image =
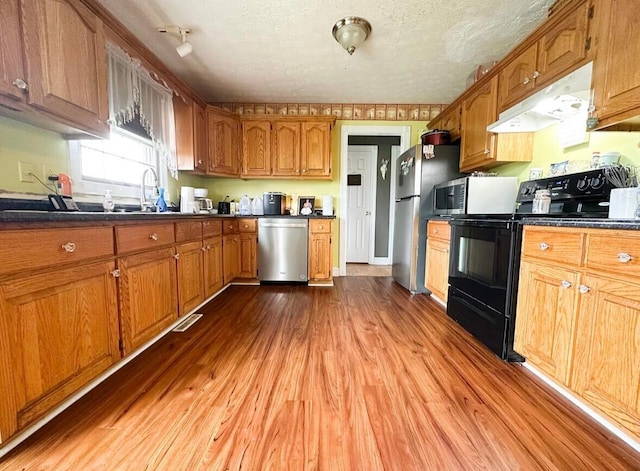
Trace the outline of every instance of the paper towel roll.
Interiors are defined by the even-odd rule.
[[[330,195],[323,195],[322,198],[322,207],[323,215],[326,216],[332,216],[333,214],[333,197]]]

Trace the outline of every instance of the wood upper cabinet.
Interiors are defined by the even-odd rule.
[[[203,302],[205,298],[204,293],[205,284],[204,281],[204,259],[203,254],[204,250],[201,240],[181,244],[176,247],[179,315],[183,316],[190,312]]]
[[[327,122],[303,122],[301,129],[301,175],[305,177],[326,178],[331,179],[331,123]]]
[[[498,111],[502,112],[539,88],[548,84],[566,74],[586,61],[591,46],[588,37],[589,18],[592,14],[589,8],[589,2],[585,0],[576,8],[553,23],[541,37],[521,54],[503,68],[499,75],[499,102]]]
[[[603,128],[640,114],[640,69],[637,65],[640,61],[640,9],[636,0],[594,0],[595,18],[597,25],[597,47],[593,81],[595,112],[591,115],[599,119],[596,128]],[[629,125],[628,130],[639,130],[637,122]]]
[[[518,304],[515,328],[514,349],[526,357],[528,361],[564,385],[569,386],[573,338],[575,333],[577,290],[579,276],[577,272],[558,267],[524,261],[521,265],[520,271]]]
[[[322,219],[320,220],[309,220],[309,247],[308,274],[309,282],[332,283],[332,220],[328,219]]]
[[[237,115],[217,109],[213,107],[207,107],[207,114],[208,144],[208,159],[207,175],[213,175],[238,177],[240,173],[239,146],[239,119]]]
[[[460,104],[448,108],[439,115],[433,121],[429,123],[429,129],[434,130],[436,129],[449,131],[451,141],[457,141],[461,136],[461,117],[462,109]]]
[[[270,176],[272,166],[271,157],[271,121],[267,120],[263,121],[242,121],[242,141],[243,145],[242,164],[242,176]]]
[[[301,167],[300,157],[301,135],[301,122],[290,122],[276,121],[273,123],[272,140],[272,175],[277,176],[299,176]]]
[[[460,171],[468,171],[482,166],[495,158],[495,143],[496,135],[487,131],[486,127],[497,119],[497,95],[498,77],[494,76],[491,80],[487,82],[472,95],[463,102],[462,109],[462,133],[460,164]]]
[[[448,221],[429,221],[427,231],[428,235],[426,252],[425,281],[425,287],[432,292],[432,294],[446,303],[448,296],[449,253],[450,241],[450,227]]]
[[[20,79],[26,82],[23,66],[20,27],[20,17],[19,0],[7,0],[2,2],[2,14],[0,17],[0,94],[11,98],[20,100],[24,99],[24,92],[18,87]]]
[[[206,173],[207,167],[207,139],[206,112],[205,108],[193,101],[189,97],[182,95],[179,96],[175,95],[173,99],[176,136],[176,150],[179,170],[192,172],[200,174]]]
[[[71,268],[34,274],[0,283],[0,388],[3,398],[0,407],[0,443],[19,430],[34,422],[62,401],[99,375],[120,358],[118,343],[118,315],[116,299],[116,282],[112,274],[115,268],[114,261],[90,263]]]
[[[108,118],[106,44],[102,21],[79,0],[21,0],[22,33],[23,37],[25,80],[27,84],[26,100],[29,104],[81,129],[102,136],[108,136],[109,128],[106,122]]]
[[[215,236],[217,237],[205,238],[203,242],[204,256],[204,293],[205,299],[210,297],[218,291],[224,286],[223,279],[223,259],[222,236]]]
[[[122,257],[118,262],[120,273],[119,293],[120,305],[121,333],[123,348],[123,354],[128,354],[161,332],[175,321],[178,317],[176,250],[172,247]]]

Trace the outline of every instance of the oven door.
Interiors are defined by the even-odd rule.
[[[503,315],[507,315],[508,311],[507,300],[511,290],[510,282],[515,264],[516,234],[517,224],[512,220],[488,219],[460,219],[454,218],[451,222],[451,253],[449,271],[449,284],[466,295],[490,307]]]

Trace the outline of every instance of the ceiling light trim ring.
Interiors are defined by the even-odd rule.
[[[352,55],[356,48],[360,46],[370,35],[372,31],[371,24],[364,18],[353,16],[348,16],[336,22],[332,30],[332,34],[336,41],[340,43],[347,52]],[[352,25],[356,26],[365,36],[355,43],[355,44],[348,42],[344,36],[340,35],[341,29]]]

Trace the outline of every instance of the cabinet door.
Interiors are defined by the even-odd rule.
[[[332,270],[331,233],[311,233],[309,241],[309,281],[328,281],[332,280]]]
[[[528,93],[533,90],[535,85],[534,74],[538,52],[538,44],[534,44],[514,60],[504,67],[499,74],[499,112],[513,105],[521,99]]]
[[[241,234],[239,239],[240,247],[240,260],[239,277],[244,278],[257,278],[258,271],[257,262],[257,235],[253,234]]]
[[[299,122],[279,122],[277,121],[273,123],[272,162],[273,168],[271,173],[275,176],[300,176],[300,132],[301,126]]]
[[[239,176],[238,141],[238,123],[231,118],[219,115],[214,111],[207,111],[208,135],[208,168],[207,173],[215,175],[234,176]]]
[[[582,5],[564,18],[540,39],[538,43],[538,53],[535,77],[535,87],[543,86],[558,79],[580,63],[585,60],[588,52],[587,45],[587,36],[589,9],[588,1],[584,1]]]
[[[495,134],[487,132],[486,127],[497,119],[497,89],[498,77],[494,76],[491,80],[476,91],[473,96],[466,99],[463,104],[462,121],[462,137],[460,163],[460,171],[468,171],[489,164],[494,157],[493,151]]]
[[[28,102],[32,105],[73,123],[86,131],[108,136],[109,129],[106,123],[108,113],[107,95],[106,46],[102,21],[79,0],[22,0],[24,58],[28,87]]]
[[[223,287],[223,260],[222,237],[216,237],[203,240],[203,247],[205,248],[204,257],[204,272],[205,298],[209,298]]]
[[[242,124],[242,139],[243,145],[242,168],[242,176],[267,176],[271,174],[271,121],[244,121]]]
[[[194,165],[196,173],[205,173],[207,169],[207,129],[206,112],[205,108],[194,102],[193,109],[194,131],[194,144],[195,148],[194,157]]]
[[[331,128],[330,123],[322,122],[302,122],[301,155],[301,175],[304,177],[331,177]]]
[[[176,153],[178,164],[178,169],[186,171],[196,171],[195,160],[195,133],[194,110],[193,111],[194,104],[192,100],[185,96],[174,95],[173,101],[176,141]]]
[[[546,266],[524,261],[521,266],[518,295],[518,306],[515,326],[514,349],[526,357],[527,361],[566,386],[569,386],[572,349],[575,325],[575,312],[577,300],[578,273],[560,268]]]
[[[22,100],[24,97],[24,92],[13,83],[16,80],[26,80],[23,69],[22,54],[22,40],[20,34],[19,5],[18,4],[19,0],[7,0],[2,2],[2,15],[0,15],[0,94],[5,95]]]
[[[637,115],[640,111],[640,69],[637,65],[640,58],[640,11],[637,0],[605,0],[595,2],[595,12],[599,25],[598,30],[597,55],[594,65],[593,85],[595,93],[595,114],[600,121],[607,117],[610,124],[628,117]]]
[[[223,274],[223,279],[224,285],[229,284],[233,279],[239,275],[240,271],[240,238],[236,233],[231,235],[227,235],[223,237],[223,265],[224,269]]]
[[[586,292],[579,295],[580,304],[576,335],[573,371],[573,388],[584,399],[633,434],[636,439],[640,438],[640,285],[623,281],[621,276],[617,281],[595,276],[585,276],[582,283]]]
[[[38,274],[0,284],[0,353],[0,389],[2,393],[0,420],[0,436],[3,441],[18,430],[33,422],[103,372],[120,358],[118,346],[118,316],[115,278],[110,274],[115,268],[114,262],[101,262],[43,274]]]
[[[188,243],[179,245],[176,249],[178,258],[177,269],[178,289],[179,311],[179,315],[182,316],[194,309],[204,301],[203,258],[203,249],[201,241]]]
[[[124,353],[127,354],[160,333],[178,318],[177,282],[175,252],[173,248],[167,248],[121,258],[118,263],[121,272],[120,283],[120,305],[121,327]]]
[[[429,123],[429,128],[432,129],[449,130],[451,142],[460,138],[461,116],[461,106],[458,106],[446,111],[442,115],[437,117],[437,121],[433,123]]]
[[[427,257],[426,274],[425,278],[426,282],[425,286],[437,297],[443,301],[447,301],[448,291],[449,257],[449,243],[438,240],[434,240],[428,239],[427,244]]]

